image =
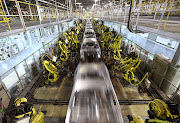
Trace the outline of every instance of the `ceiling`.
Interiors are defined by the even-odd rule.
[[[86,10],[90,9],[93,6],[93,4],[95,4],[95,0],[76,0],[76,3],[82,3],[81,6],[83,6],[83,8],[85,8]],[[105,4],[105,3],[108,3],[109,1],[115,1],[115,0],[97,0],[96,4],[101,5]],[[75,0],[72,0],[74,9],[76,6],[79,6],[79,5],[77,5],[75,6]],[[116,1],[117,1],[117,0]]]
[[[75,3],[81,3],[80,7],[81,6],[83,6],[84,9],[89,10],[92,8],[92,7],[94,3],[95,5],[95,0],[75,0],[71,0],[73,4],[73,8],[76,9],[77,6],[77,10],[79,5],[74,3],[76,2],[75,1],[77,2]],[[42,2],[40,1],[42,0],[38,0],[40,5],[54,8],[55,6],[56,5],[52,5],[55,4],[55,1],[63,4],[66,5],[66,2],[70,0],[43,0],[41,1],[45,1],[47,2]],[[100,5],[101,6],[109,2],[116,1],[120,2],[119,1],[121,0],[96,0],[97,1],[96,4]],[[9,8],[10,7],[15,5],[15,2],[6,1],[8,2],[6,2]],[[19,0],[25,2],[30,2],[36,4],[36,0]],[[22,3],[21,6],[23,8],[27,7],[25,5],[24,7]],[[49,3],[53,3],[53,4],[47,4]],[[127,0],[123,0],[121,1],[125,1]]]

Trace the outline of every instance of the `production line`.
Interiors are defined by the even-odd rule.
[[[180,123],[180,20],[180,0],[1,0],[0,3],[0,102],[0,123]]]
[[[57,84],[61,77],[66,76],[73,77],[73,86],[70,99],[68,103],[67,114],[66,113],[65,123],[90,123],[95,122],[112,123],[123,123],[124,121],[122,114],[121,108],[115,91],[110,77],[114,76],[112,71],[117,71],[122,73],[122,77],[129,85],[134,86],[143,87],[143,90],[148,90],[151,84],[148,79],[150,73],[146,73],[142,78],[138,79],[135,74],[136,69],[140,66],[141,60],[138,53],[132,51],[125,56],[122,52],[121,47],[121,41],[122,37],[115,31],[104,25],[104,22],[100,20],[91,19],[83,20],[79,19],[74,22],[75,26],[68,29],[64,34],[60,36],[55,46],[46,53],[41,57],[43,72],[44,83],[39,84],[38,86],[47,86],[45,87],[54,86]],[[43,123],[47,111],[42,111],[37,114],[35,109],[32,104],[27,102],[29,101],[25,98],[18,98],[14,100],[14,106],[11,110],[15,113],[9,114],[9,111],[5,116],[9,117],[10,121],[17,121],[25,118],[25,116],[28,116],[30,123]],[[148,112],[149,118],[146,119],[146,122],[178,122],[179,120],[176,109],[169,109],[168,106],[172,106],[172,104],[167,104],[160,99],[156,99],[149,102],[148,106],[149,108]],[[127,117],[130,123],[145,123],[145,119],[140,116],[133,117],[129,115]]]

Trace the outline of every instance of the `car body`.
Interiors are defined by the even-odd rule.
[[[82,43],[81,46],[80,53],[80,57],[83,61],[84,60],[87,58],[93,56],[91,57],[96,57],[98,59],[102,58],[101,57],[101,50],[98,42],[96,38],[84,38]]]
[[[112,97],[114,96],[113,92],[115,93],[112,89],[112,85],[110,77],[107,68],[103,62],[99,62],[97,63],[79,63],[79,64],[76,69],[74,79],[74,84],[67,112],[66,119],[65,123],[100,123],[123,123],[123,121],[120,107],[116,96],[116,98]],[[113,99],[116,99],[117,104],[115,106],[114,103]]]
[[[93,29],[85,29],[84,36],[84,38],[96,38],[96,35]]]

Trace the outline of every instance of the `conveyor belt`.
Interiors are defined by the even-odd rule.
[[[31,98],[30,103],[35,104],[45,104],[60,105],[68,105],[69,103],[69,101],[67,100],[52,100],[38,99],[32,99]],[[132,105],[139,104],[147,104],[151,101],[153,100],[147,99],[148,100],[142,99],[121,99],[123,100],[118,100],[120,104],[125,105],[130,105],[134,104]]]

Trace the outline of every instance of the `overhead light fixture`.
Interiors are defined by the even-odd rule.
[[[74,4],[79,4],[79,5],[83,3],[76,3]]]

